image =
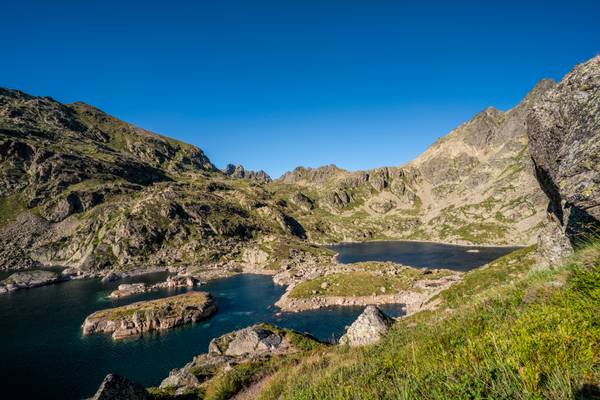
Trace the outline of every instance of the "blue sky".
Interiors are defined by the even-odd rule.
[[[2,48],[0,52],[0,86],[15,88],[37,95],[49,95],[63,102],[85,101],[133,124],[200,146],[220,168],[230,161],[254,169],[264,169],[275,177],[299,165],[316,166],[333,163],[350,170],[401,164],[417,156],[433,141],[490,104],[504,110],[513,106],[543,77],[559,79],[575,64],[600,53],[600,3],[579,1],[499,2],[494,6],[485,2],[417,2],[402,5],[400,1],[225,0],[177,1],[55,1],[5,0],[0,3]]]

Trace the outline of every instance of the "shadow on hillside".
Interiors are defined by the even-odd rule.
[[[591,400],[600,399],[600,387],[596,385],[590,384],[583,384],[579,389],[574,392],[574,399],[579,400]]]

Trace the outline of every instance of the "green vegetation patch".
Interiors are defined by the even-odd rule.
[[[12,195],[5,197],[0,197],[0,226],[4,226],[14,221],[18,215],[22,212],[26,210],[26,205],[21,196],[17,195]]]
[[[91,315],[90,318],[106,318],[114,321],[133,316],[137,312],[144,313],[150,311],[163,310],[174,313],[178,310],[182,310],[191,307],[196,307],[204,305],[208,298],[207,292],[188,292],[180,295],[154,300],[138,302],[119,307],[98,311]]]
[[[335,348],[317,358],[305,359],[295,367],[277,371],[262,390],[259,399],[579,399],[599,398],[600,390],[600,241],[581,248],[571,260],[562,265],[542,271],[532,271],[531,247],[510,255],[478,274],[471,274],[461,287],[457,285],[448,290],[456,293],[440,298],[455,307],[445,312],[435,311],[422,312],[402,320],[380,344],[361,348]]]
[[[420,279],[434,280],[448,275],[450,271],[440,270],[434,270],[424,276],[422,270],[406,267],[401,267],[392,272],[381,270],[387,268],[394,268],[386,263],[357,263],[363,270],[359,271],[339,272],[323,276],[300,283],[293,288],[289,296],[293,298],[300,298],[346,296],[364,296],[392,294],[408,290],[419,291],[415,288],[411,289],[412,285]]]

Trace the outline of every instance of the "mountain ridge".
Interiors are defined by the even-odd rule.
[[[35,97],[16,90],[0,89],[0,178],[3,183],[0,195],[0,240],[3,244],[0,259],[2,268],[29,268],[36,265],[57,265],[88,271],[174,264],[185,268],[207,264],[230,271],[278,266],[296,250],[313,257],[312,243],[386,239],[432,240],[471,244],[526,244],[534,242],[544,215],[545,198],[536,181],[528,156],[524,117],[531,105],[554,84],[546,80],[539,82],[517,106],[504,112],[488,107],[438,140],[413,161],[397,166],[350,172],[333,165],[316,168],[299,167],[272,181],[264,171],[247,171],[240,165],[218,170],[200,148],[133,126],[81,101],[63,105],[49,97]],[[30,221],[28,230],[20,228],[25,220]]]

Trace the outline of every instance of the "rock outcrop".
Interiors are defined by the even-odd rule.
[[[33,271],[26,271],[14,273],[4,280],[0,281],[0,294],[15,291],[21,289],[25,289],[37,287],[59,282],[64,279],[58,273],[50,271],[31,270]]]
[[[212,340],[209,345],[209,354],[237,357],[252,357],[265,354],[280,354],[289,352],[292,345],[286,339],[285,332],[274,330],[268,326],[255,325],[226,334],[218,338]]]
[[[540,252],[548,258],[549,263],[553,263],[569,252],[571,247],[588,235],[600,233],[600,55],[587,62],[577,66],[563,78],[557,86],[548,91],[533,107],[527,118],[530,144],[530,152],[533,159],[538,180],[549,200],[548,212],[551,226],[545,228],[540,239]]]
[[[347,329],[345,334],[340,339],[340,344],[347,344],[351,346],[359,346],[377,343],[388,332],[394,321],[394,320],[383,313],[377,306],[369,305],[351,326]]]
[[[143,301],[120,307],[98,311],[87,317],[82,326],[83,334],[88,335],[98,333],[111,333],[114,340],[131,336],[140,335],[147,332],[164,330],[190,323],[195,323],[211,317],[217,310],[217,306],[210,294],[203,292],[189,292],[184,294],[151,301]]]
[[[189,275],[173,275],[175,276],[170,276],[163,282],[157,283],[152,285],[148,285],[144,283],[132,283],[119,285],[117,289],[109,294],[108,298],[118,298],[127,297],[132,295],[144,293],[155,290],[162,289],[192,288],[200,284],[198,279]]]
[[[144,387],[121,376],[113,374],[110,374],[105,377],[97,391],[91,400],[150,400],[150,395]]]
[[[241,165],[228,164],[223,170],[224,173],[229,176],[240,179],[247,179],[261,183],[267,183],[272,181],[271,177],[264,171],[262,170],[257,171],[247,170]]]
[[[287,329],[283,329],[269,324],[259,324],[228,333],[211,341],[209,345],[208,353],[196,356],[192,361],[181,368],[172,370],[167,378],[161,382],[160,389],[168,391],[176,395],[199,389],[207,381],[224,370],[230,370],[240,364],[258,360],[263,360],[273,356],[281,356],[307,350],[314,347],[324,345],[311,336]]]
[[[108,297],[113,299],[117,299],[130,296],[147,292],[149,290],[149,286],[144,283],[133,283],[129,284],[120,284],[117,289],[110,293]]]

